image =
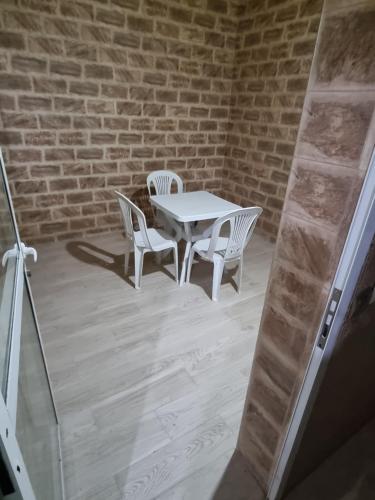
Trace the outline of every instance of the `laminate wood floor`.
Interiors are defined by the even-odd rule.
[[[67,500],[152,500],[258,499],[258,488],[248,474],[242,474],[242,490],[237,492],[228,472],[236,443],[274,245],[256,233],[246,250],[242,291],[239,296],[234,289],[234,271],[228,270],[223,279],[220,302],[214,303],[210,298],[212,271],[211,264],[200,262],[193,265],[191,283],[181,288],[172,279],[172,265],[167,258],[159,268],[150,253],[146,255],[141,291],[132,287],[132,270],[129,278],[123,275],[123,235],[117,232],[98,235],[82,240],[40,245],[38,263],[31,267],[31,283],[62,430],[62,443]]]

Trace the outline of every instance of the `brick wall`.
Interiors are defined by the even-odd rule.
[[[239,7],[223,0],[189,0],[183,1],[129,0],[72,1],[66,0],[1,1],[0,66],[0,110],[1,118],[0,145],[5,148],[7,169],[22,236],[29,240],[47,240],[118,227],[120,214],[112,192],[118,188],[139,200],[144,193],[146,176],[150,170],[168,168],[181,174],[187,189],[221,190],[223,159],[230,102],[231,82]]]
[[[205,189],[223,194],[244,205],[259,204],[266,209],[259,225],[272,236],[277,228],[316,31],[320,1],[314,0],[182,0],[3,0],[0,6],[0,144],[5,152],[7,169],[22,237],[29,241],[59,239],[118,227],[120,223],[118,207],[113,195],[114,189],[120,189],[142,204],[145,200],[145,180],[151,169],[172,168],[183,177],[187,189]]]
[[[375,69],[373,64],[375,40],[375,4],[373,0],[349,1],[326,0],[313,62],[279,230],[252,367],[252,371],[239,438],[239,447],[264,490],[268,489],[288,427],[308,364],[353,215],[374,148],[375,128]]]
[[[232,104],[230,115],[223,187],[227,197],[244,206],[251,205],[261,205],[264,210],[258,225],[269,235],[276,237],[294,150],[320,17],[323,0],[256,0],[248,3],[246,12],[242,14],[239,20],[238,47],[235,56],[235,72],[232,90]]]

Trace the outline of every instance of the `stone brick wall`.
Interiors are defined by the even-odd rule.
[[[294,155],[265,302],[239,440],[239,447],[262,486],[267,491],[283,442],[309,360],[343,247],[375,144],[375,68],[373,63],[375,42],[375,5],[373,0],[326,0],[323,13]]]
[[[5,151],[7,170],[22,237],[29,241],[57,239],[118,227],[120,221],[118,208],[112,193],[117,188],[139,200],[143,196],[147,173],[155,169],[171,168],[181,175],[188,190],[203,189],[220,192],[231,96],[232,71],[241,3],[223,0],[81,0],[3,0],[0,6],[0,143]]]
[[[276,236],[319,19],[321,0],[162,0],[4,0],[0,6],[0,144],[5,151],[7,169],[22,236],[29,241],[48,241],[120,227],[120,216],[112,191],[120,189],[148,209],[145,193],[145,180],[150,170],[166,168],[175,170],[183,177],[187,190],[204,189],[216,192],[245,206],[259,204],[265,209],[258,226],[272,237]]]
[[[235,202],[244,206],[259,205],[264,209],[258,225],[275,239],[277,233],[296,140],[319,22],[323,0],[256,0],[248,2],[246,11],[239,17],[238,48],[235,55],[235,70],[232,88],[232,102],[227,143],[227,155],[225,163],[223,186],[226,196]]]

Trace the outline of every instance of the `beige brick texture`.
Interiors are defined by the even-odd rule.
[[[244,206],[260,205],[264,210],[258,226],[272,238],[276,238],[288,181],[316,38],[323,0],[257,0],[248,2],[246,10],[239,19],[237,48],[235,55],[230,114],[223,181],[223,190],[229,199]]]
[[[319,18],[320,1],[275,0],[246,2],[242,0],[47,0],[15,0],[0,3],[0,144],[5,154],[8,175],[22,237],[29,241],[48,241],[117,228],[122,223],[113,190],[120,189],[149,211],[144,183],[149,172],[156,169],[173,169],[182,177],[187,190],[205,189],[247,205],[260,204],[265,210],[259,226],[273,237],[278,225]]]
[[[252,471],[266,492],[269,488],[301,388],[330,295],[339,263],[374,147],[375,127],[375,74],[373,65],[375,40],[375,4],[373,0],[363,2],[326,0],[324,6],[305,102],[282,214],[256,347],[252,364],[252,371],[238,444]],[[280,107],[280,129],[292,134],[298,119],[299,108],[290,105],[285,110]],[[305,52],[310,52],[314,44],[307,38],[294,41],[290,50],[296,57],[290,64],[304,66]],[[280,167],[272,167],[271,173],[288,173],[287,164],[288,156],[280,154],[278,147],[294,148],[294,141],[276,139],[274,157],[286,159]],[[294,80],[287,77],[283,88],[287,90]],[[314,7],[310,4],[300,4],[300,14],[306,12],[305,6]],[[306,457],[309,452],[305,449],[297,459]],[[286,17],[289,10],[275,16]],[[278,68],[284,67],[284,62],[278,61]],[[343,348],[339,341],[338,352]],[[295,99],[302,100],[303,94]]]

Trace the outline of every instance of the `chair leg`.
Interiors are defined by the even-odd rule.
[[[186,282],[190,283],[190,280],[192,265],[195,251],[192,247],[189,254],[189,258],[187,267],[187,271]]]
[[[136,246],[134,248],[134,253],[135,275],[135,288],[140,290],[142,272],[143,270],[143,265],[144,251]]]
[[[157,265],[160,266],[162,262],[162,252],[156,252],[155,258],[156,260]]]
[[[179,283],[178,266],[178,250],[177,243],[173,249],[174,255],[175,273],[175,278],[177,283]]]
[[[220,292],[220,288],[224,266],[224,261],[222,260],[218,260],[214,262],[213,280],[212,287],[212,300],[214,301],[218,301]]]
[[[240,293],[241,291],[242,281],[243,263],[243,255],[241,255],[241,257],[239,261],[237,272],[237,292]]]
[[[126,276],[128,274],[129,266],[130,250],[131,249],[127,248],[124,255],[124,270]]]

